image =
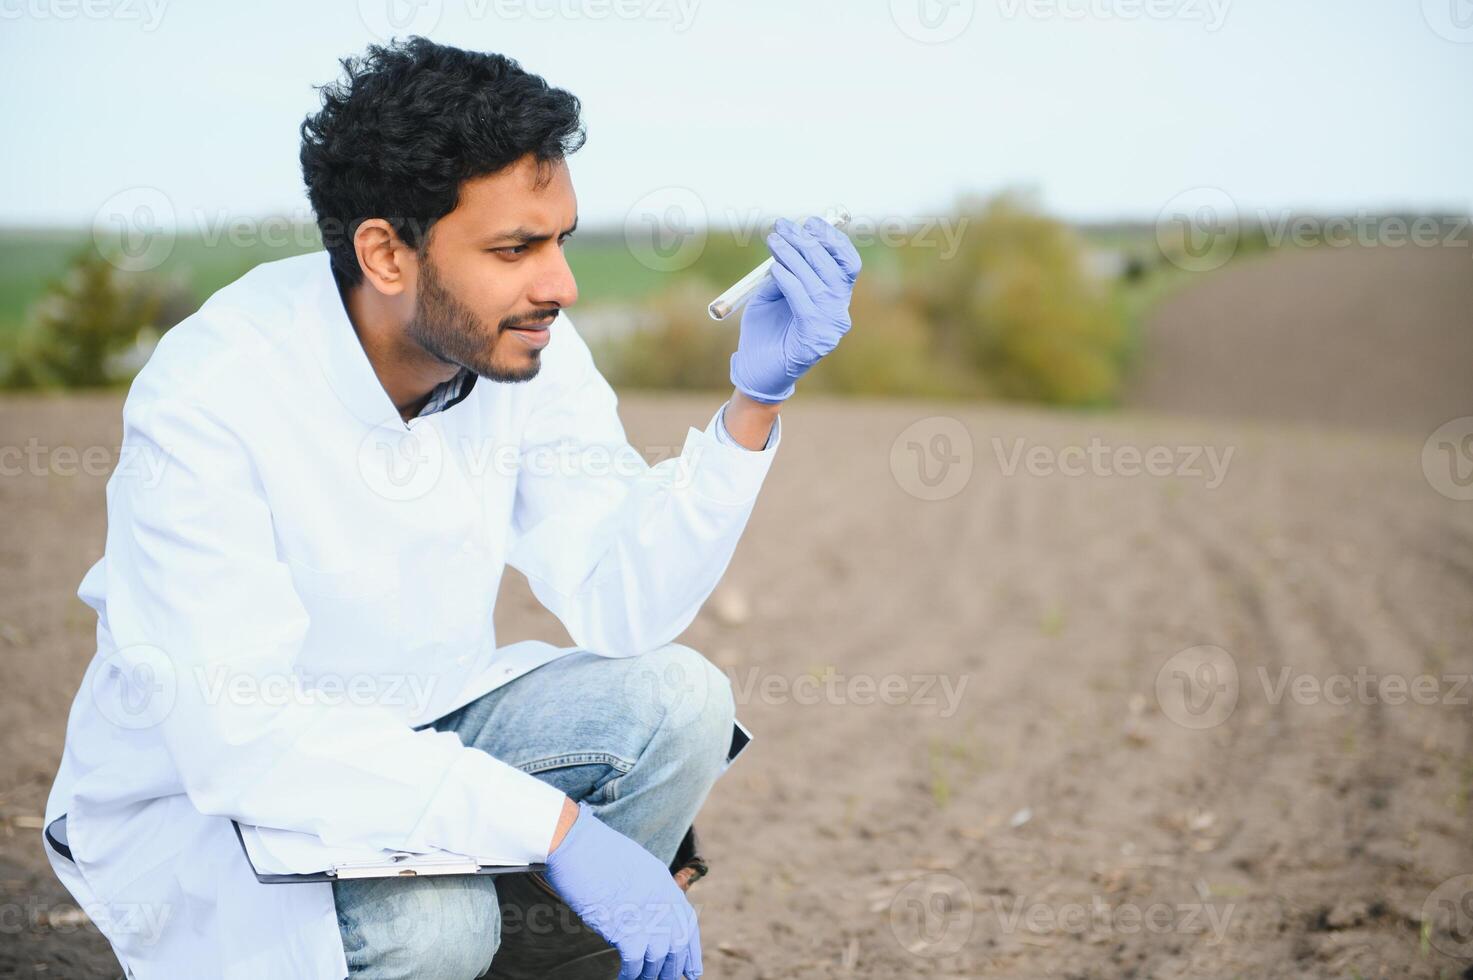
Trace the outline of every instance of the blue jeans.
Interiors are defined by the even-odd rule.
[[[668,866],[721,770],[731,738],[734,708],[729,679],[697,652],[673,643],[636,657],[613,659],[578,650],[542,666],[425,726],[456,732],[466,745],[478,748],[557,787],[574,800],[586,800],[600,819],[639,843]],[[472,980],[488,970],[501,941],[501,919],[494,876],[434,876],[418,878],[353,879],[332,884],[350,977],[366,980]]]

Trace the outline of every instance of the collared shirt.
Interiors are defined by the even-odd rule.
[[[435,386],[425,406],[417,413],[417,417],[424,417],[451,407],[469,395],[477,380],[477,375],[463,366],[454,377]]]

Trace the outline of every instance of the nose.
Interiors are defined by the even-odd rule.
[[[579,296],[574,275],[561,248],[548,249],[548,255],[532,284],[529,299],[536,304],[566,307],[573,305]]]

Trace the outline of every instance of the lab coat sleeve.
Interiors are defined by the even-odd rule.
[[[651,466],[627,440],[616,410],[617,398],[577,334],[568,328],[562,383],[548,387],[528,421],[523,440],[508,563],[525,574],[537,599],[561,620],[576,645],[606,656],[631,656],[669,643],[685,630],[726,571],[780,442],[780,421],[776,421],[765,450],[753,451],[720,437],[720,409],[703,431],[690,427],[679,455],[668,455]]]
[[[293,665],[309,621],[287,566],[277,555],[272,513],[250,451],[234,429],[197,400],[167,394],[160,398],[130,399],[124,413],[124,456],[148,454],[162,465],[117,470],[108,485],[107,612],[115,647],[105,680],[94,692],[100,703],[131,704],[131,714],[103,711],[122,723],[156,725],[188,798],[199,811],[260,825],[317,834],[328,844],[450,851],[517,862],[544,861],[565,796],[554,787],[461,742],[453,731],[415,730],[385,706],[318,697],[294,682]]]

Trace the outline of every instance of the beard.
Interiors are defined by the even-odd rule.
[[[530,350],[528,363],[513,368],[499,364],[495,361],[495,352],[505,331],[523,323],[547,318],[548,311],[538,311],[504,318],[493,331],[485,322],[444,287],[433,264],[426,258],[422,261],[414,314],[406,325],[406,334],[428,352],[444,361],[460,365],[493,382],[512,383],[528,381],[535,377],[540,369],[540,350]]]

